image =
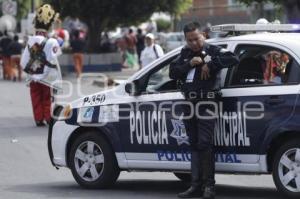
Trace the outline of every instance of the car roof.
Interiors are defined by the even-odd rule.
[[[207,40],[207,42],[229,41],[261,41],[266,42],[275,43],[293,48],[294,47],[299,47],[300,45],[300,33],[259,33],[255,34],[249,34],[240,36],[236,36],[223,38],[219,38],[211,39]]]
[[[240,36],[236,36],[220,38],[215,38],[206,40],[208,43],[237,41],[238,42],[243,41],[247,42],[251,41],[255,42],[260,41],[270,43],[275,43],[284,46],[288,47],[294,51],[295,52],[296,52],[300,51],[300,33],[259,33],[255,34],[248,34]],[[149,68],[145,69],[143,69],[139,71],[129,78],[131,80],[136,78],[143,74],[144,74],[152,69],[156,64],[161,62],[161,60],[165,60],[171,57],[172,56],[179,54],[183,46],[182,46],[175,49],[168,53],[161,59],[159,59],[153,62]]]

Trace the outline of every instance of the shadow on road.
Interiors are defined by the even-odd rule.
[[[46,183],[32,184],[8,186],[5,191],[31,194],[33,197],[29,198],[41,198],[45,197],[70,198],[142,198],[176,198],[177,193],[184,191],[187,187],[187,185],[179,181],[169,180],[170,181],[162,180],[119,180],[115,186],[111,189],[101,190],[87,190],[79,187],[77,184],[68,182]],[[259,198],[270,199],[277,199],[284,198],[277,192],[275,188],[267,188],[247,187],[223,185],[218,184],[216,187],[218,199],[232,198],[253,199]]]
[[[142,181],[124,180],[118,182],[115,187],[115,190],[128,191],[133,191],[137,193],[149,193],[147,192],[156,193],[172,193],[176,194],[183,191],[189,187],[187,185],[179,181]],[[217,195],[221,198],[265,198],[263,199],[272,198],[284,198],[279,194],[275,188],[265,188],[251,187],[239,186],[227,185],[217,184],[216,187]]]

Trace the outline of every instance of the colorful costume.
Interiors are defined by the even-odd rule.
[[[286,70],[286,67],[289,62],[289,58],[287,54],[278,52],[279,51],[270,51],[266,56],[266,63],[264,67],[263,65],[264,73],[264,79],[265,83],[281,83],[281,76],[285,74]]]
[[[47,32],[49,29],[56,16],[55,12],[51,6],[46,4],[38,8],[36,18],[35,16],[36,35],[29,37],[27,45],[22,55],[21,60],[21,65],[24,71],[30,75],[30,91],[31,97],[34,116],[37,126],[44,126],[44,121],[49,122],[51,115],[51,87],[50,89],[51,84],[47,84],[50,74],[56,74],[58,67],[57,56],[61,55],[61,50],[58,42],[56,39],[47,37],[48,33]]]

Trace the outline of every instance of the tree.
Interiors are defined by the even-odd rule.
[[[168,20],[162,19],[158,19],[156,20],[157,28],[158,32],[168,32],[170,30],[171,26],[171,22]]]
[[[17,13],[16,17],[17,21],[19,21],[25,17],[26,17],[29,12],[30,12],[33,0],[14,0],[17,4]],[[41,0],[34,0],[35,4],[36,5],[40,4]]]
[[[254,2],[263,3],[272,2],[278,5],[282,5],[287,16],[287,19],[289,23],[300,23],[300,1],[298,0],[237,0],[240,2],[250,5]]]
[[[148,20],[153,13],[161,11],[164,12],[168,12],[171,14],[176,14],[181,13],[188,8],[188,4],[191,3],[191,0],[143,0],[96,0],[49,0],[49,2],[57,8],[61,14],[62,17],[70,16],[73,17],[77,17],[81,20],[87,24],[89,30],[88,33],[88,47],[89,51],[95,51],[100,42],[101,38],[101,32],[112,29],[118,26],[135,25]]]
[[[30,9],[30,0],[15,0],[15,1],[17,4],[17,13],[16,18],[18,21],[27,15]],[[0,6],[2,6],[2,3],[5,1],[0,1]],[[2,11],[0,11],[1,15],[3,14]]]
[[[20,27],[19,24],[21,19],[25,18],[29,12],[30,12],[33,0],[12,0],[15,1],[17,4],[17,12],[15,18],[18,24],[18,27]],[[40,4],[41,0],[34,0],[35,4],[36,5]],[[4,0],[0,1],[0,6],[1,8],[3,1],[4,3]],[[3,14],[2,11],[0,11],[1,15]]]
[[[15,1],[17,2],[17,15],[16,17],[18,21],[23,18],[26,17],[26,16],[30,10],[30,6],[31,6],[30,0],[19,0]]]

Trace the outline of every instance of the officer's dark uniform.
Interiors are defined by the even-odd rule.
[[[170,66],[170,78],[177,80],[181,82],[181,90],[187,100],[191,101],[195,108],[196,103],[200,101],[215,101],[218,99],[213,97],[215,95],[207,95],[212,91],[217,90],[216,85],[218,72],[223,68],[230,67],[238,63],[238,58],[233,53],[219,47],[205,43],[201,51],[197,52],[193,52],[190,48],[186,47],[183,48],[180,55]],[[188,134],[191,146],[192,154],[191,168],[192,172],[192,186],[196,187],[203,186],[200,188],[210,187],[214,187],[215,181],[214,177],[215,167],[213,145],[213,138],[215,122],[215,119],[203,119],[199,118],[194,114],[192,118],[183,120]],[[201,80],[201,68],[205,63],[200,66],[196,66],[194,76],[189,80],[186,79],[191,77],[190,73],[193,68],[190,64],[191,58],[200,56],[204,62],[207,62],[210,77],[206,80]],[[207,109],[212,109],[212,105],[200,106],[198,111],[200,115],[204,115],[209,116]],[[190,115],[191,111],[189,107],[183,105],[182,108],[185,115]],[[207,96],[211,97],[213,98],[207,98]]]

